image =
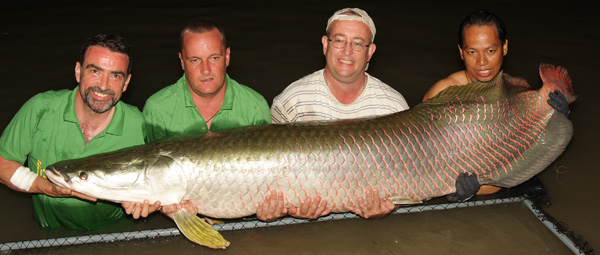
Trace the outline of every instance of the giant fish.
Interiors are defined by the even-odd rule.
[[[381,117],[321,122],[308,122],[238,128],[220,132],[210,132],[204,135],[171,138],[115,152],[55,164],[47,168],[46,174],[52,182],[93,197],[116,202],[160,201],[164,205],[188,200],[197,206],[201,215],[213,218],[236,218],[254,214],[258,205],[272,191],[282,191],[287,205],[300,206],[306,197],[320,196],[333,206],[333,212],[346,212],[366,190],[377,189],[381,196],[397,204],[414,203],[457,192],[457,179],[462,175],[475,176],[479,184],[512,187],[529,179],[544,169],[564,151],[572,136],[573,128],[567,116],[548,105],[549,94],[557,90],[563,94],[567,104],[576,100],[571,82],[564,68],[542,63],[539,68],[543,86],[536,91],[523,79],[501,73],[491,82],[451,87],[409,110]],[[174,214],[175,221],[184,235],[191,240],[213,248],[225,248],[229,243],[209,225],[184,209]]]

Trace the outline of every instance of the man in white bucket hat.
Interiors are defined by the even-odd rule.
[[[402,95],[391,87],[365,72],[377,46],[373,43],[376,32],[374,22],[365,11],[357,8],[345,8],[335,12],[327,21],[326,34],[322,37],[323,51],[326,58],[326,64],[325,68],[308,75],[292,83],[282,93],[275,97],[271,109],[272,123],[279,123],[320,120],[332,120],[358,118],[390,114],[410,108]],[[265,200],[260,209],[262,215],[271,217],[261,217],[262,221],[280,217],[286,213],[296,217],[309,218],[316,218],[330,213],[331,209],[319,196],[312,201],[309,197],[300,208],[283,208],[283,201],[282,194],[272,194],[275,198]],[[391,201],[385,200],[380,197],[376,189],[365,192],[364,197],[358,197],[359,204],[352,207],[351,211],[365,218],[381,217],[387,215],[395,208]]]

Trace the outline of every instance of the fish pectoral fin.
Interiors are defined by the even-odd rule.
[[[396,205],[405,205],[420,204],[424,202],[422,200],[412,199],[397,197],[392,197],[390,198],[389,198],[392,203]]]
[[[183,233],[185,237],[194,242],[211,248],[220,249],[224,249],[229,246],[230,242],[224,239],[220,233],[213,228],[206,222],[198,216],[193,214],[184,208],[174,213],[173,212],[173,217],[180,231]]]

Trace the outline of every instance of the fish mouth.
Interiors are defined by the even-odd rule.
[[[49,167],[49,169],[47,168],[45,173],[48,178],[49,179],[54,182],[61,185],[62,186],[68,187],[72,185],[68,184],[70,183],[70,180],[67,175],[63,175],[53,167]]]

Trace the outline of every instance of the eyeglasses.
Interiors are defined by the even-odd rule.
[[[354,51],[359,52],[365,51],[370,44],[366,44],[363,42],[356,41],[354,42],[350,42],[351,49]],[[337,39],[333,38],[335,39],[328,39],[329,42],[331,42],[332,46],[336,48],[341,49],[345,48],[348,42],[344,39]]]

